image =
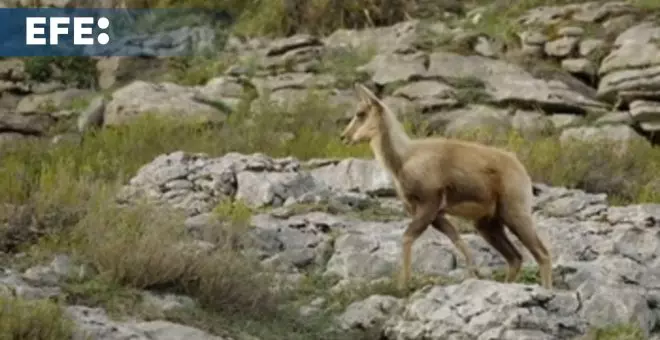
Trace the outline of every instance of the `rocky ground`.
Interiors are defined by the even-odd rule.
[[[426,19],[410,19],[390,26],[357,30],[341,29],[325,36],[298,33],[285,38],[247,38],[234,33],[215,57],[185,60],[161,58],[85,58],[62,61],[11,58],[0,60],[0,190],[5,198],[0,200],[0,339],[211,339],[260,340],[584,339],[660,339],[657,281],[660,226],[659,138],[660,124],[660,24],[656,7],[640,2],[600,2],[531,7],[503,21],[497,2]],[[396,291],[392,282],[400,260],[401,235],[408,221],[385,172],[370,156],[367,148],[347,148],[336,141],[340,126],[356,100],[351,86],[357,81],[371,85],[417,135],[442,134],[461,138],[475,130],[487,130],[492,144],[502,144],[517,152],[536,180],[535,216],[537,227],[553,251],[555,290],[547,291],[538,286],[536,265],[525,250],[525,267],[517,284],[503,284],[503,259],[462,220],[455,221],[474,254],[484,279],[467,278],[464,260],[446,237],[430,229],[414,244],[414,286],[407,292]],[[200,27],[173,32],[178,39],[190,33],[209,44],[217,32]],[[192,127],[181,122],[204,122]]]
[[[383,339],[574,339],[597,327],[639,323],[644,335],[653,337],[660,319],[657,303],[658,268],[656,259],[659,246],[660,204],[609,206],[604,195],[538,184],[534,211],[539,231],[548,241],[553,253],[555,290],[547,291],[538,286],[533,261],[527,253],[522,284],[504,284],[491,279],[504,269],[503,259],[465,225],[462,230],[486,279],[466,279],[464,260],[445,237],[431,230],[422,235],[414,250],[416,276],[443,280],[429,281],[407,298],[377,294],[352,302],[337,317],[338,326],[378,335]],[[332,290],[340,290],[356,282],[387,282],[394,276],[399,259],[401,234],[408,219],[403,214],[385,174],[374,161],[355,159],[303,162],[291,158],[275,159],[262,155],[228,154],[219,158],[176,152],[160,156],[142,168],[117,197],[120,204],[142,200],[179,209],[188,216],[181,228],[198,240],[195,247],[212,248],[218,243],[212,237],[221,227],[213,212],[215,206],[228,197],[242,201],[256,210],[250,219],[249,234],[254,244],[243,251],[258,257],[265,266],[274,269],[288,285],[300,285],[311,272],[337,280]],[[66,313],[74,319],[78,332],[87,332],[97,339],[182,339],[187,336],[203,339],[216,338],[200,330],[162,320],[143,320],[113,321],[102,309],[74,305],[66,307]],[[32,267],[21,273],[6,268],[0,280],[3,293],[32,300],[63,295],[59,282],[72,273],[84,277],[85,267],[76,266],[68,256],[59,255],[49,265]],[[163,309],[177,308],[191,302],[182,297],[157,295],[145,292],[149,297],[145,301]],[[321,292],[298,311],[307,315],[318,313],[332,303]]]
[[[101,58],[96,64],[99,87],[112,94],[107,101],[93,101],[95,92],[68,89],[60,82],[34,83],[22,60],[7,59],[0,64],[3,96],[2,107],[6,112],[0,118],[3,140],[49,133],[59,120],[83,113],[84,126],[121,124],[131,117],[151,110],[178,116],[197,116],[202,119],[221,120],[247,97],[292,105],[308,96],[310,90],[323,93],[334,103],[348,105],[354,102],[351,86],[357,79],[384,87],[384,98],[403,115],[420,118],[434,131],[450,134],[480,126],[512,128],[536,134],[552,129],[559,129],[567,137],[629,139],[641,134],[655,142],[658,128],[657,40],[660,35],[655,13],[624,2],[588,2],[572,5],[535,8],[512,20],[515,37],[507,41],[482,33],[491,15],[488,6],[475,8],[463,17],[453,17],[440,21],[409,20],[390,27],[360,30],[341,29],[326,37],[299,34],[279,39],[230,37],[221,57],[195,73],[200,79],[189,79],[195,86],[179,85],[177,81],[153,82],[153,75],[162,73],[166,60],[156,58]],[[214,38],[208,31],[206,44]]]
[[[651,334],[656,322],[653,294],[657,274],[653,264],[659,244],[654,236],[660,229],[660,204],[608,207],[605,195],[538,185],[540,192],[534,205],[538,228],[552,246],[557,291],[547,292],[534,285],[507,285],[490,281],[467,280],[447,286],[427,286],[406,300],[377,294],[351,304],[339,318],[343,326],[361,329],[382,329],[384,339],[444,339],[448,338],[483,339],[564,339],[584,334],[590,326],[606,326],[619,323],[640,322],[645,334]],[[208,211],[219,198],[228,194],[254,207],[281,206],[273,211],[253,216],[251,223],[264,262],[276,264],[295,279],[302,270],[314,265],[326,275],[334,275],[343,280],[362,279],[370,280],[389,279],[398,265],[402,232],[407,221],[397,203],[390,200],[393,187],[375,161],[348,159],[328,164],[316,161],[313,165],[300,163],[294,159],[271,159],[267,157],[230,154],[213,160],[203,156],[175,153],[161,156],[143,168],[131,181],[124,194],[132,198],[145,197],[184,209],[189,215],[187,226],[194,229],[208,227]],[[428,230],[415,247],[415,269],[419,275],[451,276],[461,280],[466,273],[463,260],[445,237]],[[318,205],[329,204],[339,211],[360,211],[374,205],[393,210],[392,222],[378,222],[366,215],[355,217],[323,212],[296,213],[296,205]],[[475,253],[477,264],[487,270],[501,269],[505,262],[477,234],[463,234]],[[533,260],[527,256],[525,265],[533,265]]]

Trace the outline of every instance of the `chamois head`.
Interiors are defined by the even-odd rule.
[[[383,113],[382,103],[378,99],[376,95],[362,84],[356,84],[355,89],[359,102],[352,118],[342,133],[340,138],[347,144],[352,144],[369,141],[379,134],[381,127],[381,121]]]

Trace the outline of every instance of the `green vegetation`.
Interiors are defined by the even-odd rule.
[[[221,125],[194,125],[148,115],[123,128],[104,129],[87,135],[83,144],[64,141],[56,145],[47,145],[43,142],[27,142],[3,146],[3,160],[0,170],[1,206],[14,208],[2,209],[0,236],[2,250],[11,252],[26,250],[35,261],[45,260],[54,253],[65,251],[94,268],[99,275],[89,281],[68,282],[65,290],[69,301],[100,305],[120,313],[130,311],[142,315],[153,315],[135,302],[137,292],[143,289],[184,294],[193,297],[201,307],[165,317],[197,324],[201,318],[219,320],[212,325],[228,325],[223,329],[238,329],[253,334],[269,332],[269,339],[278,338],[273,329],[282,329],[281,339],[302,339],[324,328],[330,318],[302,325],[293,312],[286,309],[305,299],[305,288],[293,292],[272,290],[275,275],[260,268],[255,260],[240,253],[240,246],[251,210],[239,202],[224,201],[213,211],[228,227],[222,242],[211,249],[199,248],[181,231],[183,218],[179,213],[148,206],[118,207],[112,203],[117,187],[128,180],[143,165],[162,153],[182,150],[218,156],[230,151],[246,153],[260,152],[273,156],[292,156],[304,159],[323,157],[372,157],[367,145],[350,147],[340,144],[338,120],[345,115],[346,107],[328,105],[324,91],[312,91],[306,99],[290,107],[273,105],[262,99],[252,105],[244,104]],[[609,192],[617,202],[660,202],[656,175],[660,167],[660,150],[641,143],[631,143],[625,153],[606,143],[595,145],[575,141],[562,147],[555,135],[528,140],[513,131],[505,136],[477,131],[461,137],[503,147],[516,152],[527,166],[535,179],[547,183]],[[385,283],[367,287],[351,287],[327,297],[331,306],[343,306],[374,291],[392,295],[391,284]],[[395,215],[380,208],[366,207],[357,217],[385,219]],[[291,328],[299,329],[299,333],[290,335]]]
[[[465,4],[466,8],[484,7],[480,20],[476,24],[467,20],[460,23],[465,27],[486,34],[500,42],[504,43],[510,48],[520,47],[520,40],[518,33],[526,31],[517,20],[530,9],[546,6],[563,6],[587,1],[560,0],[556,1],[540,0],[528,0],[513,2],[498,0],[494,1],[488,0],[474,0]],[[605,34],[606,30],[600,24],[594,23],[576,22],[567,17],[561,19],[555,24],[545,27],[534,25],[530,27],[539,29],[551,38],[555,37],[558,28],[573,25],[585,28],[587,36],[603,38],[609,41],[613,40],[613,36]],[[647,15],[660,9],[658,2],[651,0],[628,0],[631,5],[640,9],[640,15]],[[572,15],[572,12],[567,12],[566,15]]]
[[[459,78],[455,79],[445,79],[447,83],[455,88],[458,101],[463,104],[470,103],[487,103],[492,101],[491,95],[486,90],[486,84],[481,79],[475,78]]]
[[[305,32],[315,34],[327,34],[339,28],[357,28],[379,26],[391,24],[401,21],[405,18],[406,13],[410,12],[413,2],[408,0],[382,0],[378,1],[364,0],[343,0],[335,1],[319,0],[303,2],[295,2],[283,0],[268,1],[262,0],[254,0],[238,18],[236,32],[240,34],[266,36],[275,34],[284,35],[294,32]]]
[[[64,340],[71,339],[73,332],[73,326],[71,321],[64,316],[60,306],[53,302],[46,300],[25,300],[18,298],[0,296],[0,339],[25,340]]]
[[[93,87],[96,83],[96,68],[95,60],[87,57],[47,57],[33,57],[25,58],[25,72],[29,75],[30,79],[43,82],[46,81],[58,80],[68,85],[83,87]]]
[[[591,332],[580,340],[643,340],[647,338],[642,329],[638,325],[630,324],[621,324],[617,325],[613,325],[606,327],[592,330]]]
[[[257,73],[257,56],[253,55],[239,58],[235,53],[222,52],[218,55],[199,55],[191,57],[173,57],[167,59],[167,72],[164,76],[164,80],[188,86],[203,85],[211,79],[222,75],[233,67],[240,68],[244,75],[249,77]],[[368,46],[359,48],[330,51],[320,58],[316,71],[333,75],[336,79],[336,88],[349,88],[357,81],[366,81],[366,74],[355,71],[357,67],[367,63],[375,54],[374,48]]]
[[[367,63],[372,59],[376,52],[372,47],[364,47],[357,49],[348,49],[339,51],[335,51],[324,56],[321,61],[321,65],[319,72],[331,74],[337,77],[337,88],[349,88],[353,86],[355,82],[361,82],[366,80],[366,75],[356,72],[356,68]]]
[[[143,7],[207,8],[227,11],[237,23],[235,29],[236,33],[247,36],[261,36],[286,35],[296,32],[321,33],[329,33],[338,28],[356,28],[372,26],[386,25],[402,21],[413,9],[415,1],[407,0],[380,0],[376,1],[368,0],[340,0],[336,1],[322,0],[307,1],[273,0],[252,0],[248,1],[226,0],[209,1],[197,0],[129,0],[127,4],[131,7]]]
[[[236,310],[230,313],[221,310],[200,306],[194,300],[192,304],[185,302],[173,308],[162,309],[149,301],[139,290],[113,283],[105,279],[98,277],[85,281],[71,281],[63,286],[67,303],[105,308],[113,318],[121,318],[128,315],[146,320],[165,320],[188,325],[222,336],[231,336],[237,339],[253,339],[254,336],[265,339],[282,340],[288,339],[305,340],[322,336],[327,340],[370,339],[360,338],[360,334],[334,332],[330,330],[333,310],[322,310],[316,315],[311,315],[303,319],[296,315],[297,308],[304,302],[309,302],[308,295],[315,292],[306,290],[281,292],[280,298],[295,302],[279,307],[276,316],[268,312],[262,313]]]
[[[231,325],[244,325],[243,331],[258,333],[257,326],[268,325],[282,330],[282,338],[297,339],[286,331],[296,326],[305,334],[319,333],[308,329],[312,324],[294,326],[296,319],[281,310],[280,303],[286,294],[272,290],[273,275],[259,267],[257,262],[242,255],[231,240],[242,239],[240,227],[225,243],[218,244],[212,249],[200,249],[182,233],[182,216],[147,206],[117,207],[113,202],[114,194],[121,183],[125,183],[140,167],[161,153],[182,150],[220,155],[229,151],[246,152],[264,151],[276,156],[294,155],[305,158],[323,155],[342,156],[366,155],[366,148],[347,149],[339,142],[334,124],[344,109],[324,107],[318,96],[313,95],[291,111],[274,107],[267,112],[242,112],[243,116],[230,118],[224,126],[199,126],[146,116],[125,129],[106,129],[86,136],[84,144],[65,142],[51,147],[45,142],[27,142],[3,147],[3,161],[0,167],[0,186],[4,193],[1,204],[9,208],[2,210],[0,229],[2,251],[12,252],[27,250],[35,262],[48,259],[53,253],[64,251],[93,267],[99,274],[93,281],[68,283],[66,291],[69,301],[101,305],[118,312],[133,311],[143,313],[132,298],[137,290],[142,289],[180,293],[193,297],[205,311],[215,318],[231,319]],[[237,227],[246,217],[246,209],[239,204],[224,202],[214,209],[218,217]],[[277,137],[289,131],[297,131],[293,139]],[[283,117],[274,121],[265,115]],[[245,125],[251,119],[254,125]]]
[[[528,284],[539,284],[540,278],[538,274],[538,267],[534,266],[535,267],[523,267],[520,272],[518,277],[516,280],[517,283]],[[504,282],[505,276],[506,278],[507,269],[503,269],[495,270],[492,274],[492,279],[500,282]]]
[[[544,6],[558,6],[570,4],[576,2],[569,0],[550,1],[544,0],[526,0],[513,3],[500,0],[496,1],[476,0],[471,7],[482,6],[487,6],[479,22],[473,27],[478,31],[487,34],[492,37],[497,38],[503,41],[517,41],[516,34],[519,28],[516,19],[532,8]]]
[[[357,281],[346,284],[337,289],[332,287],[340,282],[336,277],[324,275],[316,273],[309,273],[301,283],[297,293],[301,302],[306,303],[312,298],[323,297],[329,311],[341,312],[349,305],[354,302],[363,300],[373,295],[385,295],[403,298],[407,297],[422,288],[432,285],[447,285],[457,283],[457,280],[451,278],[439,276],[413,275],[405,291],[399,290],[396,285],[396,280],[393,278],[386,278],[378,280],[366,281]]]
[[[381,221],[385,222],[389,221],[398,220],[406,216],[401,212],[375,204],[364,207],[357,207],[348,209],[348,206],[333,204],[329,202],[322,202],[317,204],[296,204],[286,207],[286,214],[289,215],[303,214],[311,212],[324,212],[332,214],[341,214],[368,221]]]
[[[338,280],[310,272],[292,289],[272,289],[282,277],[261,267],[258,260],[241,252],[250,216],[256,212],[241,202],[228,200],[219,203],[213,211],[222,225],[212,247],[204,247],[184,234],[182,213],[148,205],[118,207],[113,199],[119,187],[130,179],[139,168],[160,154],[181,150],[219,156],[228,152],[261,153],[274,157],[319,158],[373,157],[367,145],[345,147],[338,138],[349,107],[329,105],[329,91],[313,90],[295,106],[273,105],[266,95],[250,103],[255,93],[248,93],[243,103],[220,125],[201,125],[146,114],[129,126],[88,132],[82,144],[66,140],[54,146],[43,140],[1,145],[0,187],[0,255],[25,251],[31,264],[48,260],[54,253],[67,252],[97,273],[91,278],[69,278],[62,285],[65,303],[104,307],[114,316],[130,314],[147,319],[162,318],[195,326],[219,334],[249,334],[266,339],[359,339],[358,335],[337,335],[328,330],[334,314],[353,302],[377,293],[402,297],[427,285],[453,283],[447,278],[415,277],[408,292],[399,292],[391,280],[350,284],[340,289],[331,289]],[[560,142],[557,135],[546,135],[529,139],[514,131],[505,135],[479,130],[463,134],[460,138],[480,141],[516,152],[536,181],[609,194],[612,203],[660,202],[660,150],[641,142],[631,142],[622,153],[620,143]],[[390,24],[402,20],[411,10],[412,0],[271,1],[132,0],[134,6],[227,8],[238,21],[234,31],[241,35],[285,35],[292,32],[327,33],[341,27],[352,28]],[[71,322],[63,318],[58,303],[0,297],[0,339],[69,339]],[[199,85],[223,73],[232,65],[241,65],[253,74],[255,62],[224,55],[168,59],[168,80],[187,85]],[[26,58],[26,71],[33,80],[58,79],[69,85],[93,86],[96,72],[91,58]],[[531,0],[515,3],[495,1],[475,29],[503,39],[510,39],[515,29],[512,18],[535,6],[546,4],[548,0]],[[354,68],[367,62],[375,52],[369,47],[324,56],[319,62],[319,71],[336,75],[340,88],[348,88],[356,81],[365,80]],[[287,207],[295,213],[318,211],[347,214],[362,219],[385,221],[402,217],[400,213],[373,204],[347,213],[329,203]],[[197,304],[170,311],[153,310],[143,300],[142,290],[188,295]],[[461,102],[488,102],[482,81],[470,79],[446,79],[456,88]],[[591,339],[642,339],[640,329],[630,326],[618,326],[594,331]],[[326,301],[323,311],[301,320],[296,309],[320,294]],[[426,36],[418,43],[429,48],[454,44],[449,36]],[[406,129],[419,137],[427,132],[417,117],[406,120]],[[524,268],[518,282],[537,283],[536,269]],[[470,223],[455,218],[455,225],[463,232],[475,232]],[[82,110],[90,101],[82,97],[71,104],[72,110]],[[651,2],[639,0],[640,6],[654,7]],[[505,272],[498,271],[493,276],[500,281]],[[451,48],[465,49],[464,43]]]
[[[239,60],[232,54],[223,53],[222,57],[201,55],[189,57],[173,57],[167,59],[167,68],[168,72],[164,75],[164,80],[187,86],[204,85],[211,79],[223,75],[232,65],[240,65],[245,67],[247,71],[247,75],[254,73],[255,69],[254,59],[244,60]]]
[[[148,315],[146,309],[143,305],[143,300],[139,290],[129,287],[122,286],[97,276],[89,279],[68,279],[62,286],[65,303],[73,305],[81,305],[93,307],[103,307],[111,317],[119,317],[129,315],[143,316]]]
[[[610,201],[615,204],[623,204],[633,202],[660,202],[660,193],[655,173],[660,169],[660,149],[642,141],[631,141],[625,148],[618,142],[600,141],[596,144],[577,140],[561,143],[557,135],[544,136],[526,140],[519,132],[512,131],[507,135],[495,134],[485,130],[477,130],[463,134],[460,138],[479,141],[515,152],[525,165],[535,181],[560,186],[583,189],[589,192],[604,192],[609,194]]]

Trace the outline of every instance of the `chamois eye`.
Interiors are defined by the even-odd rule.
[[[356,114],[357,118],[362,119],[364,119],[366,116],[366,112],[364,111],[358,111]]]

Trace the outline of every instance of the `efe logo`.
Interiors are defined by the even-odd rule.
[[[26,17],[26,45],[58,45],[60,35],[68,35],[71,21],[70,17]],[[94,17],[73,17],[73,45],[94,45],[95,41],[94,37],[90,37],[93,33]],[[100,17],[95,24],[101,29],[107,29],[110,24],[109,20],[105,17]],[[98,43],[104,45],[108,43],[110,39],[108,33],[101,33],[95,38]],[[39,36],[46,36],[46,27],[49,27],[49,33],[48,38]]]

